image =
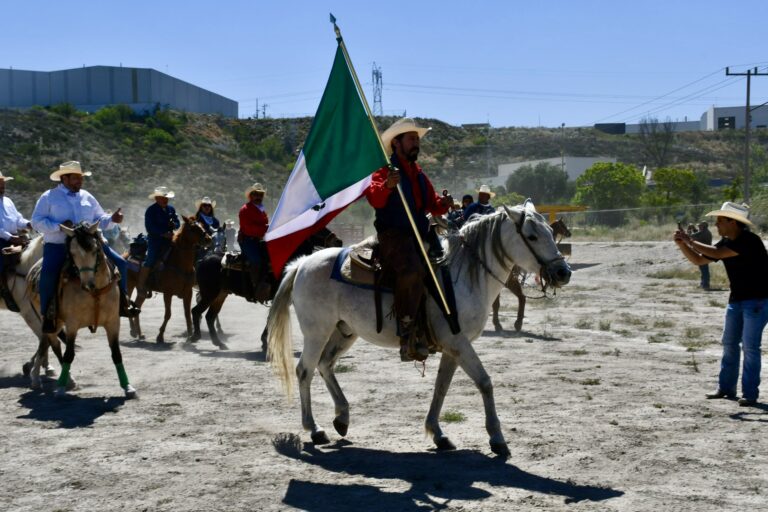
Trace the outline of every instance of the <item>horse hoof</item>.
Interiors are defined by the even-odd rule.
[[[164,344],[165,342],[164,338],[163,336],[159,336],[156,338],[156,342],[159,344]]]
[[[515,322],[514,326],[515,330],[519,332],[521,330],[522,326],[522,322]]]
[[[133,399],[138,398],[138,394],[136,389],[131,385],[130,384],[124,388],[125,394],[126,399]]]
[[[70,377],[68,381],[66,386],[66,390],[69,391],[76,389],[77,385],[75,380]]]
[[[36,378],[32,378],[30,382],[30,388],[34,390],[36,390],[40,389],[41,385],[41,382],[39,378],[35,379]]]
[[[345,437],[347,434],[349,425],[337,419],[334,419],[333,424],[334,427],[337,432],[340,436]]]
[[[137,338],[138,341],[146,341],[146,336],[142,334],[139,334]]]
[[[60,399],[67,397],[67,391],[65,387],[58,387],[55,393],[55,398]]]
[[[435,441],[436,446],[438,451],[447,451],[456,450],[456,446],[446,437],[441,437]]]
[[[330,440],[324,431],[317,431],[311,435],[312,441],[314,445],[322,445],[329,444]]]
[[[497,443],[491,442],[490,445],[492,451],[500,457],[505,459],[510,457],[511,453],[506,443]]]
[[[48,377],[53,377],[57,375],[56,369],[52,366],[47,366],[45,369],[45,375]]]
[[[30,375],[32,367],[32,363],[28,362],[23,364],[22,371],[24,376],[27,377]]]
[[[221,342],[219,342],[218,345],[217,345],[220,350],[229,350],[229,348],[225,343]]]
[[[503,330],[502,324],[495,322],[493,324],[496,332],[502,332]]]

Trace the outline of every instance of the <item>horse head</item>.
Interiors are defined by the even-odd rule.
[[[82,289],[89,292],[96,290],[96,275],[100,267],[106,263],[101,243],[101,236],[98,230],[98,222],[92,224],[86,223],[80,223],[73,227],[61,225],[61,229],[67,236],[67,246],[69,255],[73,264],[77,268]]]
[[[194,217],[187,217],[182,215],[183,222],[182,222],[180,230],[174,235],[174,241],[178,244],[190,247],[199,247],[206,248],[210,246],[212,241],[211,237],[206,232],[204,228],[198,223]]]
[[[529,198],[524,204],[513,208],[504,207],[505,212],[512,222],[522,244],[514,244],[511,253],[516,264],[529,272],[538,272],[544,286],[560,287],[568,283],[571,275],[570,268],[557,248],[552,229],[547,223],[544,217],[536,211],[533,203]]]
[[[553,230],[554,237],[563,237],[567,238],[571,237],[571,233],[569,229],[565,223],[564,218],[561,217],[554,222],[550,225]]]

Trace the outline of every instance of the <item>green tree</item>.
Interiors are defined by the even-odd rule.
[[[529,197],[538,203],[552,203],[566,198],[568,177],[565,171],[561,167],[542,162],[535,166],[527,165],[521,167],[506,180],[506,189],[511,192],[515,192],[525,197]]]
[[[576,179],[576,189],[575,202],[584,205],[589,205],[591,209],[598,210],[629,208],[639,206],[641,195],[645,187],[645,180],[641,172],[633,166],[621,163],[609,163],[601,162],[595,164]],[[625,216],[623,212],[608,212],[599,216],[597,221],[610,225],[620,225],[624,223]]]
[[[649,201],[644,201],[650,204],[670,206],[668,205],[680,204],[689,201],[697,181],[697,177],[691,169],[658,168],[653,174],[654,188],[646,192],[644,199],[652,199]]]

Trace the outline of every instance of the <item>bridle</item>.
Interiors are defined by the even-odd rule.
[[[88,292],[94,300],[94,317],[93,326],[99,326],[100,306],[101,296],[105,294],[118,282],[113,272],[109,272],[109,279],[106,285],[100,288],[94,289]],[[95,277],[102,264],[106,264],[106,254],[104,250],[102,241],[100,235],[92,235],[96,244],[96,257],[93,267],[82,267],[75,265],[79,276],[84,272],[93,272]],[[70,245],[72,241],[77,235],[67,238],[67,253],[71,259]]]

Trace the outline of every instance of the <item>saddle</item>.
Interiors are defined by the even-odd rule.
[[[13,268],[20,263],[21,255],[24,249],[24,245],[12,245],[2,249],[1,253],[4,261],[4,267],[9,270]]]
[[[244,254],[239,252],[226,252],[222,258],[221,263],[222,270],[245,271],[247,267],[248,263],[246,259]]]

